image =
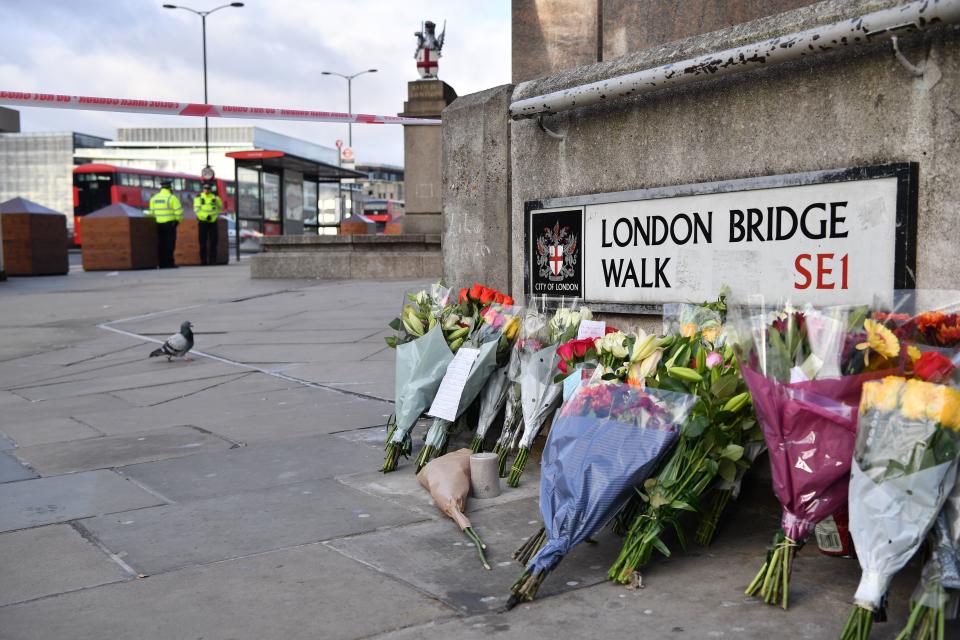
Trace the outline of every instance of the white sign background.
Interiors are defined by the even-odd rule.
[[[583,240],[583,298],[587,301],[638,304],[696,301],[714,299],[724,285],[731,287],[735,299],[759,292],[770,300],[787,299],[821,305],[867,303],[893,288],[895,263],[897,177],[879,178],[634,201],[584,205],[585,213]],[[836,229],[847,232],[844,238],[810,239],[799,230],[788,240],[731,242],[731,210],[760,209],[765,217],[759,229],[766,239],[768,207],[790,207],[798,217],[813,203],[826,203],[826,212],[814,210],[808,218],[807,227],[816,232],[824,219],[829,232],[830,203],[847,202],[836,214],[845,219]],[[632,230],[635,216],[644,227],[648,216],[660,215],[669,223],[678,215],[699,212],[704,223],[712,210],[712,242],[707,243],[701,232],[698,243],[676,244],[669,235],[662,245],[646,246],[638,236],[636,245],[618,246],[613,242],[615,221],[626,217]],[[656,258],[661,258],[661,270],[670,287],[637,287],[632,280],[625,286],[608,286],[604,271],[604,261],[625,265],[632,259],[638,281],[654,284]],[[805,253],[811,256],[800,263],[810,275],[808,288],[796,287],[807,279],[797,268],[797,257]],[[824,273],[818,274],[818,254],[833,254],[832,258],[823,257]],[[847,289],[840,289],[845,254]],[[568,210],[578,208],[569,206],[533,211]],[[818,278],[834,288],[817,288]],[[646,277],[642,279],[642,263],[646,258]],[[621,224],[621,238],[625,238],[626,225]],[[601,226],[606,220],[606,239]],[[602,246],[605,240],[614,246]]]

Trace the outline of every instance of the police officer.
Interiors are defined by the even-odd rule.
[[[177,227],[182,218],[183,208],[178,198],[171,190],[172,183],[170,179],[161,180],[161,188],[159,192],[150,198],[148,215],[154,217],[157,223],[158,239],[158,255],[160,268],[176,268],[174,257],[176,242]]]
[[[217,264],[218,236],[217,218],[222,211],[223,206],[221,198],[216,194],[212,192],[210,182],[204,182],[201,193],[194,198],[194,210],[198,220],[200,256],[202,265]]]

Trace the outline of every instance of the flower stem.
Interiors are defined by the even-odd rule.
[[[852,609],[850,614],[840,636],[840,640],[867,640],[871,630],[874,615],[871,611],[855,605]]]
[[[726,509],[731,499],[732,491],[728,489],[724,489],[717,492],[714,496],[710,510],[701,520],[697,533],[697,540],[700,545],[707,546],[711,544],[721,517]]]
[[[389,442],[386,446],[385,460],[380,470],[384,473],[391,472],[396,470],[401,452],[401,446],[399,443]]]
[[[895,640],[944,640],[944,611],[943,607],[946,597],[942,584],[936,582],[925,591],[924,597],[912,604],[911,611],[907,624]],[[931,602],[931,599],[939,604],[936,608],[927,606],[923,602]]]
[[[483,439],[480,435],[475,435],[472,439],[469,445],[470,450],[474,453],[478,453],[482,452],[483,446]]]
[[[486,570],[490,570],[491,568],[485,555],[484,551],[486,546],[472,527],[466,527],[463,531],[475,546],[482,564]]]
[[[498,454],[498,473],[499,477],[503,478],[507,476],[507,460],[509,453],[509,447],[498,443],[496,448],[493,451]]]
[[[508,486],[516,488],[519,484],[522,475],[529,455],[529,449],[525,447],[520,447],[507,481]]]
[[[542,548],[546,541],[546,535],[545,528],[541,527],[539,531],[532,536],[512,554],[513,559],[517,561],[524,566],[529,563],[530,559]]]
[[[525,570],[511,587],[511,596],[503,609],[507,612],[521,602],[533,600],[539,588],[548,572],[542,572],[533,574]]]
[[[797,542],[788,537],[780,530],[775,534],[772,546],[763,565],[757,575],[745,591],[745,595],[758,595],[768,604],[780,604],[784,609],[788,609],[789,597],[789,582],[792,571],[792,563],[799,546]]]
[[[424,445],[421,449],[416,460],[415,467],[415,473],[419,473],[422,469],[433,457],[435,449],[433,445]]]

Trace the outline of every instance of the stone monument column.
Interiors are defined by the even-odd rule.
[[[443,230],[442,217],[442,178],[441,173],[443,138],[442,126],[433,125],[404,125],[404,170],[405,204],[404,233],[427,234],[441,234]],[[408,98],[400,116],[439,119],[444,108],[458,97],[452,87],[439,79],[423,79],[408,83]]]

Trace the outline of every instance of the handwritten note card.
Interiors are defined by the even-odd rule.
[[[605,321],[581,320],[578,330],[577,339],[603,337],[605,333],[606,325]]]
[[[434,400],[428,412],[429,416],[440,418],[452,422],[456,420],[459,403],[467,380],[473,365],[480,353],[478,349],[462,347],[457,352],[448,367],[439,387]]]

